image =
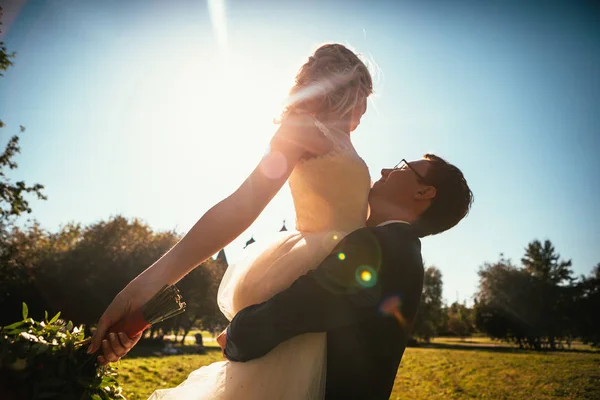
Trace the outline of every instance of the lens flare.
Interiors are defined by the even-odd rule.
[[[264,175],[271,179],[277,179],[282,177],[287,171],[288,167],[288,163],[286,158],[281,152],[277,151],[272,151],[264,157],[260,164],[260,169]]]
[[[343,234],[338,231],[330,231],[328,232],[323,234],[322,238],[321,239],[321,245],[323,249],[327,251],[327,253],[331,252],[343,237]]]
[[[377,274],[375,270],[371,267],[366,265],[361,265],[356,271],[356,280],[361,286],[369,288],[374,286],[377,282]]]
[[[384,314],[394,316],[398,321],[401,326],[403,326],[406,324],[406,320],[403,316],[400,310],[401,304],[401,300],[399,296],[391,296],[382,303],[380,307],[380,311]]]
[[[372,276],[370,272],[366,270],[362,271],[360,276],[363,281],[367,282],[371,280],[372,278]]]
[[[341,252],[339,253],[338,254],[338,259],[343,261],[344,259],[345,261],[346,257],[345,253]]]

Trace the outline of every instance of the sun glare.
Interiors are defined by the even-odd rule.
[[[192,52],[182,52],[177,62],[163,67],[144,80],[139,102],[135,105],[138,109],[135,129],[142,133],[144,138],[148,140],[148,133],[152,132],[159,137],[167,134],[172,142],[182,144],[176,158],[213,167],[235,162],[231,172],[234,176],[239,172],[246,174],[260,158],[277,127],[272,121],[280,112],[283,100],[288,90],[284,79],[276,79],[251,59],[245,59],[233,53],[226,60],[210,55],[207,51],[197,50]],[[159,142],[145,141],[146,146],[159,146]],[[230,176],[236,182],[240,177]]]
[[[278,127],[272,121],[280,115],[284,101],[291,86],[302,51],[292,48],[272,55],[272,47],[259,43],[253,38],[237,37],[226,30],[225,9],[220,1],[209,2],[215,38],[207,38],[202,27],[181,27],[182,31],[175,34],[179,39],[175,46],[170,37],[147,48],[138,48],[140,58],[127,66],[134,72],[121,82],[121,87],[126,87],[130,97],[122,106],[122,117],[119,129],[127,140],[132,153],[131,164],[136,176],[144,177],[144,186],[169,184],[170,190],[155,189],[159,196],[177,200],[178,206],[172,217],[187,221],[179,229],[189,229],[199,213],[232,193],[250,173],[264,155],[270,139]],[[294,212],[289,190],[286,186],[271,203],[269,212],[278,219],[287,217]],[[167,49],[156,63],[147,63],[147,54],[155,52],[157,47]],[[270,172],[278,176],[285,166],[282,160],[274,159]]]

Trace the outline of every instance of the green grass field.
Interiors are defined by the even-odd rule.
[[[548,353],[539,353],[520,350],[482,338],[478,338],[461,341],[457,339],[447,338],[435,340],[430,346],[407,349],[397,375],[391,399],[600,399],[600,352],[595,352],[584,346],[576,345],[573,350]],[[128,400],[145,399],[154,389],[177,386],[192,370],[222,359],[219,349],[209,347],[206,355],[191,354],[172,356],[148,356],[148,350],[140,349],[130,358],[123,360],[118,365],[120,380]],[[207,342],[207,347],[215,344]],[[186,346],[185,351],[192,347]]]

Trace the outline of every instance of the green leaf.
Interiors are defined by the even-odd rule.
[[[61,314],[60,310],[49,322],[49,324],[52,324],[57,321]]]
[[[19,321],[4,327],[4,329],[9,330],[14,329],[19,327],[25,323],[25,321]]]
[[[48,312],[46,311],[44,311],[45,315],[44,320],[47,324],[48,322]]]
[[[22,304],[22,312],[23,320],[26,320],[28,316],[28,307],[24,301]]]
[[[19,336],[21,332],[27,332],[28,328],[26,327],[22,327],[17,329],[6,330],[5,333],[9,336],[14,337]]]

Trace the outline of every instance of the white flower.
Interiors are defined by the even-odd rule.
[[[38,338],[34,335],[31,334],[27,332],[21,332],[20,335],[27,340],[35,342],[38,342]]]

